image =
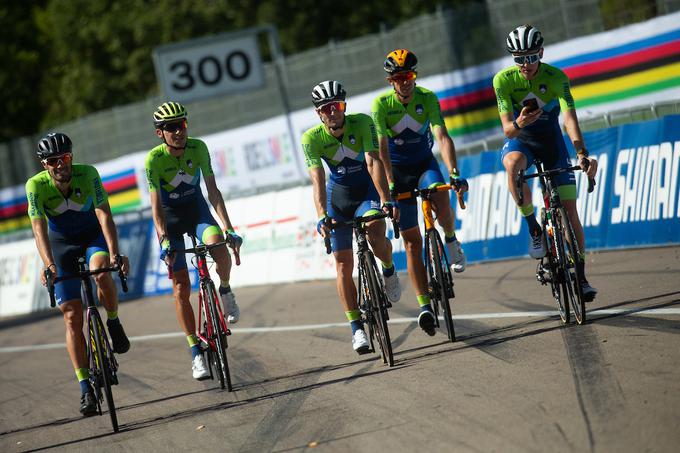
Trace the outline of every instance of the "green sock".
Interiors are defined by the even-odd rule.
[[[391,269],[393,266],[393,261],[391,261],[388,263],[382,262],[381,260],[381,265],[383,268],[384,269]]]
[[[198,344],[198,342],[196,336],[193,334],[186,336],[189,346],[192,347]]]
[[[106,314],[107,312],[107,318],[110,320],[115,320],[117,317],[118,319],[118,312],[117,310],[113,311],[108,311],[107,309]]]
[[[456,239],[455,229],[454,231],[448,232],[445,231],[445,238],[450,240],[446,242],[451,242]]]
[[[417,295],[417,300],[420,307],[427,305],[430,305],[430,297],[427,295]]]
[[[534,214],[534,207],[533,203],[529,203],[528,205],[523,206],[519,206],[518,208],[524,218]]]
[[[361,314],[359,309],[355,309],[355,310],[346,311],[345,313],[347,318],[350,322],[359,320],[361,318]]]

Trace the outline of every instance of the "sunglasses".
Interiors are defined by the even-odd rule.
[[[514,59],[515,64],[520,66],[526,63],[529,64],[533,64],[537,63],[540,59],[540,57],[539,53],[536,53],[536,54],[513,56],[513,61]]]
[[[398,73],[393,75],[388,78],[391,81],[402,83],[408,81],[416,80],[417,74],[415,71],[406,71],[408,72],[404,72]]]
[[[67,153],[65,154],[44,159],[41,162],[46,165],[52,167],[56,167],[61,164],[65,165],[70,163],[72,160],[72,153]]]
[[[329,115],[334,111],[344,112],[346,107],[346,103],[342,101],[335,101],[323,105],[317,108],[318,111],[327,115]]]
[[[179,130],[183,130],[187,128],[187,121],[185,120],[181,120],[183,121],[168,123],[164,124],[162,127],[163,130],[169,132],[175,132]]]

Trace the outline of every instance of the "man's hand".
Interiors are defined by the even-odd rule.
[[[236,234],[234,230],[226,230],[225,235],[226,239],[232,249],[237,253],[238,253],[243,243],[242,237]]]
[[[317,232],[324,238],[325,238],[330,235],[330,227],[331,219],[327,214],[323,214],[325,215],[319,219],[317,223]]]
[[[123,255],[113,255],[111,258],[110,266],[115,266],[120,265],[120,268],[123,273],[123,274],[127,276],[129,271],[129,260],[127,256]]]
[[[453,188],[456,193],[461,195],[469,190],[469,186],[467,181],[465,178],[461,178],[457,173],[452,173],[450,176],[450,184]]]
[[[383,203],[382,208],[383,212],[389,215],[390,218],[395,222],[399,221],[400,214],[399,210],[398,203],[391,201],[387,201]]]
[[[46,286],[47,284],[47,276],[50,275],[51,277],[55,277],[57,272],[56,265],[53,263],[44,268],[40,275],[42,286]]]
[[[595,177],[597,170],[598,164],[596,159],[580,155],[577,155],[578,159],[578,163],[581,168],[587,176],[591,179]]]
[[[164,261],[168,267],[173,265],[176,257],[175,250],[171,246],[169,239],[166,237],[162,237],[160,244],[161,251],[160,252],[160,259]]]
[[[540,116],[543,112],[543,110],[539,108],[535,110],[531,111],[526,106],[522,108],[519,116],[515,120],[519,127],[523,128],[532,124],[538,120]]]

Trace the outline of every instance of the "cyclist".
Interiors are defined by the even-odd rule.
[[[192,357],[192,376],[198,380],[208,379],[210,375],[196,336],[196,324],[194,312],[190,302],[191,285],[185,254],[175,254],[175,250],[184,248],[183,234],[194,234],[201,243],[212,244],[224,240],[223,233],[211,213],[200,188],[201,173],[204,177],[209,199],[237,252],[243,240],[234,232],[220,191],[217,187],[207,146],[203,141],[188,137],[187,109],[177,102],[167,102],[157,107],[153,114],[156,135],[163,142],[148,153],[145,164],[154,224],[159,238],[161,259],[168,265],[172,279],[176,314],[180,325],[186,335]],[[224,312],[228,322],[235,323],[239,320],[240,311],[229,283],[231,266],[231,259],[226,247],[218,247],[211,251],[220,280],[219,290]]]
[[[95,167],[88,165],[72,163],[72,142],[68,136],[62,133],[49,133],[39,141],[37,153],[44,170],[29,179],[26,184],[28,211],[37,248],[46,270],[56,276],[68,276],[78,272],[78,257],[86,256],[90,269],[97,269],[115,265],[118,257],[122,258],[122,271],[127,274],[129,266],[128,258],[119,254],[117,230],[113,220],[106,190]],[[80,412],[86,417],[97,413],[97,402],[94,392],[89,383],[89,368],[83,331],[83,309],[81,297],[80,281],[76,279],[55,283],[55,297],[63,316],[66,328],[66,347],[81,388]],[[107,325],[115,353],[122,354],[129,350],[130,344],[118,316],[118,298],[117,289],[110,273],[102,273],[95,276],[98,297],[107,312]],[[43,285],[47,285],[44,271],[41,275]]]
[[[438,97],[431,91],[416,85],[417,56],[407,49],[398,49],[389,53],[384,61],[384,70],[388,73],[387,80],[392,88],[381,94],[372,103],[372,113],[379,140],[380,157],[385,167],[390,189],[394,193],[400,193],[423,187],[431,187],[444,184],[444,178],[432,150],[434,142],[433,133],[450,176],[450,181],[458,193],[467,189],[467,183],[459,176],[454,143],[449,135],[442,117]],[[430,336],[435,335],[435,321],[428,293],[426,272],[422,257],[423,242],[418,223],[417,199],[413,198],[398,203],[401,211],[399,225],[405,245],[408,269],[421,311],[418,320],[420,327]],[[438,223],[443,228],[452,271],[464,272],[466,264],[466,257],[455,234],[454,215],[448,193],[441,192],[433,195],[433,208],[437,214]]]
[[[532,165],[535,157],[542,159],[546,169],[570,166],[570,159],[558,120],[559,113],[563,112],[565,129],[577,153],[578,163],[590,179],[596,175],[598,161],[589,157],[579,125],[568,78],[560,69],[542,62],[544,40],[539,30],[530,25],[522,25],[510,32],[506,42],[506,49],[512,54],[515,65],[504,69],[495,75],[493,82],[502,126],[506,138],[500,155],[508,176],[509,189],[517,203],[518,195],[515,183],[517,172]],[[598,291],[585,280],[584,268],[585,248],[584,232],[576,208],[577,193],[574,172],[558,175],[559,194],[574,230],[581,253],[581,259],[577,265],[581,268],[583,297],[587,301],[592,301]],[[541,228],[535,217],[529,188],[526,182],[523,186],[525,205],[517,206],[527,222],[530,234],[529,253],[531,257],[539,259],[546,255],[546,248]]]
[[[357,290],[352,277],[353,268],[352,231],[348,227],[330,231],[330,218],[345,221],[355,217],[376,214],[382,210],[392,213],[398,219],[398,212],[391,201],[383,167],[378,157],[377,139],[373,122],[369,116],[364,114],[345,114],[346,104],[346,91],[338,81],[328,80],[317,84],[312,91],[312,100],[322,124],[311,128],[304,133],[301,141],[306,163],[313,184],[314,201],[318,216],[317,230],[325,239],[329,234],[336,263],[338,293],[352,330],[352,346],[357,353],[362,354],[369,352],[369,343],[361,321],[361,315],[356,302]],[[401,288],[393,262],[391,242],[386,238],[386,226],[383,220],[367,223],[367,237],[375,255],[381,263],[387,298],[390,303],[397,302],[401,296]],[[330,180],[326,186],[322,160],[326,162],[330,172]]]

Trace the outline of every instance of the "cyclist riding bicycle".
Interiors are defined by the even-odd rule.
[[[384,70],[388,73],[387,80],[392,88],[381,94],[373,101],[372,112],[379,140],[380,157],[385,167],[390,188],[393,194],[406,192],[418,188],[431,187],[444,184],[444,178],[432,150],[434,144],[433,133],[450,176],[450,183],[460,191],[466,190],[467,185],[458,173],[455,147],[442,117],[438,97],[431,91],[415,84],[417,59],[414,53],[406,49],[398,49],[389,53],[384,61]],[[422,258],[423,242],[418,223],[418,207],[416,198],[400,201],[400,220],[399,227],[405,244],[408,270],[421,311],[418,320],[420,327],[430,336],[435,335],[435,321],[428,293],[426,272]],[[459,273],[465,270],[466,258],[455,233],[455,220],[448,193],[442,192],[433,195],[432,199],[438,222],[445,232],[445,242],[451,263],[451,270]]]
[[[108,201],[108,196],[98,172],[94,166],[72,163],[72,143],[69,137],[62,133],[51,133],[39,140],[37,155],[45,170],[30,178],[26,184],[29,216],[38,251],[46,270],[59,277],[78,274],[78,257],[85,256],[90,269],[98,269],[116,265],[116,257],[122,257],[122,271],[127,274],[129,266],[128,258],[120,255],[117,232]],[[83,331],[83,312],[80,281],[76,279],[55,283],[55,297],[63,316],[66,328],[66,347],[81,388],[80,412],[85,416],[94,415],[97,411],[97,402],[94,392],[89,383],[89,368]],[[107,312],[107,325],[115,353],[122,354],[129,350],[130,344],[118,317],[118,292],[110,273],[101,273],[95,276],[98,297]],[[43,286],[46,282],[44,271],[41,275]]]
[[[398,212],[391,200],[383,166],[378,157],[378,147],[374,124],[370,117],[364,114],[345,114],[346,104],[346,91],[338,81],[329,80],[317,84],[312,91],[312,100],[322,124],[311,128],[304,133],[301,141],[306,163],[313,186],[314,201],[318,216],[317,230],[324,238],[330,235],[331,245],[336,262],[337,280],[337,290],[347,318],[351,325],[353,349],[360,354],[369,353],[369,342],[363,327],[360,310],[357,305],[357,290],[352,276],[353,268],[352,232],[350,228],[330,229],[330,218],[345,222],[355,217],[376,214],[382,210],[392,213],[398,219]],[[401,296],[401,288],[393,262],[391,242],[386,238],[386,226],[383,220],[367,223],[367,236],[374,254],[381,262],[387,298],[390,303],[397,302]],[[330,171],[330,179],[327,186],[322,160],[326,163]]]
[[[145,164],[154,224],[159,238],[161,252],[160,257],[168,266],[171,272],[176,313],[180,325],[186,335],[192,355],[192,375],[197,380],[209,379],[210,375],[195,334],[196,324],[194,312],[190,302],[191,284],[185,255],[173,252],[184,247],[183,234],[193,234],[202,243],[211,244],[225,240],[223,233],[211,213],[201,190],[200,181],[203,174],[210,202],[220,219],[237,251],[243,240],[234,232],[220,191],[217,187],[207,146],[202,140],[188,137],[187,126],[187,111],[183,105],[175,102],[166,102],[159,106],[153,114],[153,118],[156,134],[162,143],[151,150],[147,156]],[[227,321],[235,324],[239,319],[240,311],[229,283],[231,266],[231,258],[226,247],[217,247],[211,251],[220,280],[219,291]]]
[[[541,159],[547,169],[572,166],[558,120],[559,114],[563,111],[565,129],[577,153],[578,163],[589,178],[593,178],[597,170],[597,161],[589,157],[579,125],[568,78],[560,69],[542,62],[544,40],[539,30],[530,25],[522,25],[510,32],[506,42],[506,48],[513,56],[515,65],[504,69],[495,75],[493,81],[502,127],[506,137],[501,155],[502,162],[507,172],[509,189],[518,204],[519,196],[515,183],[515,179],[519,170],[525,170],[533,164],[535,158]],[[582,256],[578,264],[581,268],[583,297],[587,301],[592,301],[598,291],[586,281],[584,269],[585,247],[584,233],[576,207],[577,192],[574,172],[558,175],[559,194],[575,233]],[[535,217],[529,188],[526,182],[523,186],[525,204],[517,206],[527,222],[530,234],[529,253],[531,257],[539,259],[546,255],[546,247],[541,228]]]

